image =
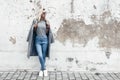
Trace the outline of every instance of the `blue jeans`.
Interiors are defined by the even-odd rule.
[[[47,37],[44,37],[36,36],[35,44],[37,52],[38,52],[38,55],[41,66],[41,70],[45,70],[46,69],[45,64],[46,59],[45,61],[46,55],[47,46],[48,40],[47,42]]]

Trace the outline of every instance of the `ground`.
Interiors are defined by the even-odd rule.
[[[42,77],[38,76],[39,71],[32,70],[28,70],[24,69],[23,70],[19,69],[15,70],[5,71],[0,71],[0,80],[120,80],[120,72],[98,72],[100,73],[96,72],[92,73],[94,72],[82,72],[72,71],[74,72],[68,71],[48,71],[49,76],[47,77]]]

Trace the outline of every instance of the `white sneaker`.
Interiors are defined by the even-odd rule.
[[[40,75],[42,78],[43,74],[43,71],[40,71],[39,73],[39,77]]]
[[[48,76],[48,71],[46,70],[42,71],[44,72],[44,76]]]

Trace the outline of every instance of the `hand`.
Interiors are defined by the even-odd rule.
[[[35,29],[38,25],[36,24],[34,24]]]
[[[34,28],[35,32],[38,26],[37,24],[34,24]]]

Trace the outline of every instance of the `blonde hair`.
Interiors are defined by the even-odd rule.
[[[36,19],[39,21],[41,20],[41,15],[44,11],[46,14],[46,11],[43,7],[38,14]],[[46,24],[50,25],[50,22],[49,21],[45,19],[46,23]]]
[[[46,13],[45,9],[43,7],[39,12],[37,16],[37,20],[40,20],[41,19],[41,15],[44,11]]]

